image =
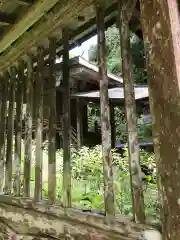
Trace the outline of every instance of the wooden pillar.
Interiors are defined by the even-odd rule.
[[[88,132],[88,107],[86,102],[83,102],[82,112],[83,118],[82,116],[83,128],[83,139],[87,137],[86,136]]]
[[[32,152],[32,129],[33,109],[33,79],[34,81],[33,65],[32,56],[28,55],[27,58],[27,74],[25,91],[26,99],[26,105],[25,124],[25,150],[24,169],[24,195],[25,197],[29,197],[30,195],[30,184],[31,172]]]
[[[82,147],[83,143],[83,129],[82,114],[82,106],[79,98],[77,98],[76,101],[76,112],[77,120],[76,118],[77,122],[77,148],[80,149]]]
[[[111,133],[110,116],[109,107],[108,88],[107,65],[107,58],[106,51],[105,36],[104,13],[104,3],[101,1],[99,5],[98,2],[96,7],[97,21],[98,43],[98,52],[99,68],[100,90],[100,100],[101,122],[102,145],[103,170],[104,168],[104,194],[105,208],[106,218],[107,222],[111,222],[113,219],[115,214],[114,197],[113,177],[112,164],[111,141]]]
[[[22,118],[23,106],[24,86],[24,80],[25,82],[24,76],[24,72],[25,66],[23,61],[20,61],[20,63],[18,71],[17,85],[16,98],[16,116],[15,127],[16,125],[15,132],[15,149],[14,168],[14,174],[13,193],[17,196],[21,195],[20,194],[20,180],[21,160],[21,148],[22,128]]]
[[[147,68],[149,92],[149,99],[153,130],[153,137],[158,174],[162,207],[161,212],[161,219],[163,226],[163,239],[170,240],[180,239],[180,233],[179,229],[180,223],[180,144],[180,66],[180,19],[178,5],[178,0],[166,0],[162,1],[154,0],[152,5],[151,1],[142,0],[140,1],[141,11],[141,18],[144,35],[145,50],[147,59]]]
[[[64,29],[63,34],[63,78],[62,82],[63,90],[63,206],[68,208],[71,207],[71,168],[70,149],[70,138],[71,134],[70,113],[70,93],[69,72],[69,42],[68,31]]]
[[[37,69],[36,88],[36,136],[36,147],[35,166],[35,186],[34,197],[35,201],[39,201],[41,200],[42,188],[42,159],[43,155],[42,148],[42,143],[43,123],[43,86],[44,82],[43,80],[44,60],[44,50],[42,47],[38,47],[38,64]]]
[[[121,43],[122,68],[123,73],[124,87],[125,108],[127,124],[128,138],[128,145],[129,161],[130,175],[132,198],[134,220],[141,223],[145,223],[144,201],[141,177],[140,156],[137,128],[136,109],[135,97],[134,88],[134,83],[132,75],[132,58],[130,46],[130,37],[129,22],[130,18],[128,18],[128,14],[130,6],[126,2],[122,4],[119,1],[119,28]],[[131,13],[134,10],[132,9]],[[132,1],[133,5],[133,0]]]
[[[3,91],[2,93],[3,89],[3,83],[2,79],[0,79],[1,83],[0,81],[0,117],[1,119],[1,114],[2,100],[2,95]]]
[[[13,143],[14,125],[14,121],[15,103],[15,96],[16,78],[16,68],[11,66],[10,73],[9,93],[8,96],[9,103],[8,114],[7,135],[7,141],[6,160],[5,181],[5,192],[6,194],[10,194],[12,189],[12,167],[13,149]]]
[[[54,66],[55,68],[56,54],[56,40],[54,39],[50,39],[49,52],[49,82],[50,86],[49,95],[49,108],[50,112],[49,123],[49,138],[48,159],[48,197],[49,203],[53,204],[55,202],[56,198],[56,84],[55,71]]]
[[[114,111],[114,107],[112,103],[110,105],[110,114],[111,128],[111,147],[112,149],[116,147],[116,129],[115,122],[114,113],[115,115]]]
[[[1,105],[0,122],[0,190],[1,194],[3,192],[4,184],[4,172],[5,154],[5,147],[6,129],[6,124],[7,114],[6,116],[7,110],[7,95],[8,91],[9,75],[7,72],[3,77],[2,84],[2,88]]]

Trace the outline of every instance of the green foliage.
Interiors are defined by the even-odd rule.
[[[108,61],[108,71],[116,75],[121,75],[122,71],[121,55],[120,44],[120,38],[118,29],[115,26],[109,27],[106,32],[106,45]],[[145,58],[143,41],[141,41],[136,35],[132,34],[131,34],[130,38],[133,67],[133,77],[135,82],[138,83],[147,83],[147,79],[145,65]],[[97,45],[92,45],[89,50],[89,61],[90,61],[96,64],[98,59],[97,54]]]
[[[89,103],[88,106],[88,115],[87,113],[88,117],[88,130],[89,132],[93,132],[95,127],[95,122],[97,122],[97,123],[100,127],[100,111],[96,106],[95,104],[91,103]]]
[[[93,148],[83,147],[78,151],[74,148],[71,148],[72,180],[72,199],[73,203],[76,207],[85,208],[95,209],[100,210],[104,210],[103,180],[103,170],[102,157],[101,146],[97,146]],[[128,152],[126,148],[123,155],[120,155],[116,150],[112,150],[113,162],[114,186],[115,191],[115,195],[116,213],[120,213],[131,216],[132,214],[132,206],[130,186],[129,170],[128,157]],[[159,204],[157,194],[157,188],[156,184],[148,184],[144,189],[145,201],[147,217],[152,218],[157,217],[159,209]],[[63,155],[63,151],[61,150],[56,153],[57,164],[57,168],[56,172],[57,178],[57,190],[56,192],[57,202],[61,202],[62,190]],[[150,154],[143,151],[141,153],[141,163],[149,163],[154,164],[154,154]],[[47,182],[44,178],[43,183],[43,194],[46,199],[47,196],[48,186]],[[44,168],[48,166],[47,165],[47,152],[45,151],[43,155],[43,162]],[[34,181],[32,184],[32,188],[34,188]]]
[[[116,135],[116,141],[122,143],[127,143],[127,132],[125,115],[124,111],[121,108],[115,107],[115,117]],[[140,142],[145,142],[152,141],[152,125],[150,124],[145,124],[143,118],[143,116],[139,116],[137,119],[137,125],[138,137]]]

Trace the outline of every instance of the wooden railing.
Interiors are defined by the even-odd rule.
[[[71,127],[71,145],[72,145],[76,147],[77,145],[77,134],[76,130],[72,125]],[[45,135],[48,134],[49,126],[49,121],[48,119],[44,119],[43,122],[43,132]],[[56,132],[60,135],[62,136],[63,132],[62,125],[61,121],[56,121]],[[36,121],[34,120],[32,124],[32,132],[35,133],[36,129]],[[22,124],[22,137],[25,136],[26,130],[25,124]],[[15,127],[14,130],[14,134],[16,130],[16,129]],[[43,140],[46,141],[46,139]]]

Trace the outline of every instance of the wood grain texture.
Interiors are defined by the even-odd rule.
[[[38,0],[29,10],[26,14],[21,17],[16,24],[14,24],[10,31],[1,39],[0,44],[0,53],[1,53],[7,48],[23,34],[29,28],[34,24],[50,9],[59,1],[57,0],[50,0],[52,1],[46,0]]]
[[[43,95],[44,83],[43,79],[44,59],[44,50],[42,47],[38,47],[38,53],[37,51],[38,57],[38,63],[36,81],[36,90],[35,95],[36,103],[35,107],[36,113],[35,118],[36,116],[36,143],[35,162],[35,180],[34,199],[35,201],[39,201],[41,199],[42,189],[42,161],[43,157],[42,148],[43,120]]]
[[[10,194],[12,190],[12,170],[13,152],[13,143],[14,125],[14,120],[15,102],[16,83],[16,69],[15,67],[11,67],[10,72],[9,92],[8,94],[9,100],[8,114],[8,118],[7,129],[8,127],[7,134],[7,144],[6,157],[5,168],[6,166],[5,175],[5,192],[6,194]]]
[[[119,10],[118,14],[119,20],[119,28],[121,43],[122,68],[124,83],[124,88],[125,108],[127,125],[128,137],[128,144],[129,164],[131,187],[132,198],[133,206],[134,220],[138,222],[144,223],[145,219],[145,214],[143,192],[142,183],[141,179],[142,173],[141,175],[140,158],[140,152],[138,140],[137,124],[136,113],[136,106],[134,88],[133,73],[132,56],[130,44],[130,38],[129,19],[130,11],[132,13],[133,9],[129,10],[128,6],[134,6],[135,9],[136,0],[130,0],[123,4],[119,4]]]
[[[33,116],[33,102],[34,104],[33,97],[34,95],[33,90],[33,86],[34,76],[33,67],[32,56],[29,55],[27,59],[27,75],[25,87],[26,104],[25,123],[25,148],[24,167],[24,184],[23,182],[24,188],[24,196],[28,197],[30,193],[30,181],[31,171],[32,153],[32,134],[33,126],[32,128]]]
[[[72,21],[72,19],[77,17],[83,10],[85,8],[91,4],[93,0],[72,0],[64,0],[58,2],[52,12],[47,13],[46,16],[42,17],[35,27],[34,27],[27,32],[25,32],[21,38],[20,38],[11,46],[4,52],[0,58],[0,72],[2,72],[13,63],[16,61],[25,54],[34,46],[35,46],[45,38],[51,37],[51,36],[55,30],[59,29],[59,37],[63,36],[61,34],[62,26],[67,25],[69,21]]]
[[[1,222],[10,229],[13,234],[13,232],[21,236],[25,235],[28,237],[36,237],[48,239],[64,239],[64,237],[75,240],[89,239],[100,240],[109,240],[113,239],[118,240],[137,240],[141,234],[145,229],[152,229],[152,227],[147,225],[142,225],[133,223],[127,218],[120,216],[117,218],[113,226],[108,226],[104,224],[104,217],[99,215],[90,213],[86,214],[78,210],[72,209],[67,209],[65,210],[61,207],[57,205],[49,205],[46,203],[34,203],[31,199],[25,198],[21,198],[6,196],[0,196],[0,208]]]
[[[48,95],[49,109],[49,134],[48,138],[49,142],[48,151],[48,198],[50,203],[54,203],[56,198],[56,80],[54,72],[56,56],[56,39],[50,39],[49,44],[49,52],[50,50],[49,59],[49,91]]]
[[[63,65],[62,69],[63,73],[62,85],[63,91],[62,103],[63,109],[63,120],[62,118],[63,124],[63,203],[64,207],[68,208],[71,207],[72,202],[71,195],[71,163],[70,148],[71,132],[71,128],[70,117],[71,119],[70,110],[70,89],[69,68],[69,39],[68,30],[64,28],[63,33],[63,48],[64,46],[63,55]]]

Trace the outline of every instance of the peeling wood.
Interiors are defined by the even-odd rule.
[[[50,50],[49,57],[49,87],[50,85],[49,94],[49,108],[50,112],[49,123],[49,138],[48,157],[48,199],[51,204],[55,202],[56,198],[56,80],[55,73],[54,68],[55,70],[56,52],[56,39],[50,39],[49,44],[49,52]]]
[[[21,61],[20,64],[18,71],[17,85],[16,98],[16,112],[15,127],[16,125],[15,132],[15,149],[14,168],[14,176],[13,189],[13,193],[18,196],[20,195],[20,184],[21,164],[21,149],[22,129],[22,120],[23,106],[24,86],[25,77],[24,76],[24,70],[25,66],[23,61]]]
[[[129,20],[127,16],[128,9],[123,6],[119,2],[119,20],[120,24],[119,28],[121,43],[122,67],[123,71],[124,87],[125,107],[127,123],[128,139],[128,150],[129,160],[130,178],[131,184],[132,202],[133,208],[134,220],[141,223],[145,223],[145,214],[144,203],[142,183],[141,179],[142,173],[141,175],[140,158],[140,153],[138,140],[136,112],[136,108],[134,88],[134,83],[132,75],[132,59],[130,45],[130,39]]]
[[[179,42],[180,30],[180,18],[178,5],[178,1],[174,0],[172,1],[168,0],[162,1],[155,0],[153,5],[150,1],[140,0],[141,12],[141,18],[144,35],[144,42],[147,61],[147,69],[149,92],[150,109],[152,118],[153,134],[153,140],[154,144],[159,182],[161,202],[161,219],[163,226],[163,234],[162,239],[173,240],[180,239],[180,233],[179,229],[180,223],[180,194],[179,196],[180,188],[179,154],[180,132],[179,122],[180,116],[180,54],[180,46]]]
[[[127,218],[123,217],[117,218],[113,226],[108,226],[104,224],[104,217],[99,215],[90,213],[86,214],[80,211],[73,209],[67,209],[65,210],[61,207],[57,205],[48,205],[44,203],[35,203],[30,199],[17,198],[13,197],[5,196],[0,196],[1,201],[0,204],[0,212],[1,218],[4,223],[8,223],[12,230],[18,233],[18,235],[25,235],[43,237],[59,239],[65,237],[64,230],[66,229],[71,239],[93,239],[110,240],[114,239],[125,240],[137,240],[145,229],[153,229],[151,226],[145,225],[136,224],[132,222]]]
[[[114,198],[113,176],[112,165],[111,141],[111,134],[110,115],[109,108],[108,87],[107,64],[107,59],[106,48],[105,37],[104,14],[104,6],[102,2],[96,8],[97,23],[98,39],[98,54],[99,68],[100,90],[100,102],[101,120],[101,124],[102,146],[102,155],[104,175],[104,197],[105,207],[106,219],[107,223],[113,222],[115,213]]]
[[[32,152],[32,128],[33,108],[33,95],[34,97],[33,88],[33,84],[34,78],[33,67],[32,56],[28,55],[27,58],[27,74],[25,88],[26,107],[25,122],[25,149],[24,168],[24,184],[23,182],[24,187],[23,192],[24,190],[24,196],[28,197],[30,194],[30,182],[31,172]]]
[[[16,81],[16,69],[15,67],[11,67],[10,72],[9,92],[8,94],[9,104],[8,114],[7,133],[7,144],[6,159],[5,168],[6,166],[5,175],[5,192],[6,194],[10,194],[12,189],[12,169],[13,151],[13,143],[14,125],[14,119],[15,103],[15,99]]]
[[[36,106],[35,104],[36,112],[36,144],[35,163],[35,182],[34,199],[35,201],[39,201],[41,199],[42,195],[42,156],[43,158],[42,151],[42,143],[43,123],[43,88],[44,83],[43,79],[44,59],[44,50],[42,47],[38,47],[38,52],[37,50],[38,58],[38,63],[36,81]]]
[[[63,67],[62,66],[63,76],[62,82],[63,92],[63,141],[63,203],[64,207],[71,207],[71,164],[70,147],[71,133],[70,112],[70,92],[69,71],[69,43],[68,30],[64,30],[63,33],[63,48],[64,46],[63,53],[63,63],[62,61]]]

